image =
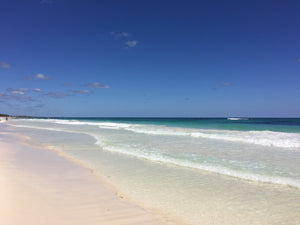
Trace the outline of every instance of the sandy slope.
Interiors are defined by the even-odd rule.
[[[54,224],[56,225],[99,224],[103,225],[118,224],[172,224],[165,218],[152,214],[122,198],[117,196],[114,192],[106,187],[90,170],[81,167],[49,150],[34,148],[23,145],[20,139],[7,134],[0,133],[0,212],[1,224],[6,225],[43,225]],[[0,126],[0,132],[4,130]]]

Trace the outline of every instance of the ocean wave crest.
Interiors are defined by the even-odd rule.
[[[183,158],[181,158],[155,151],[145,151],[133,148],[132,146],[126,147],[113,146],[106,143],[101,140],[101,137],[95,135],[94,137],[96,140],[95,144],[100,146],[103,150],[122,154],[143,159],[162,163],[166,163],[189,168],[202,170],[232,177],[245,180],[266,183],[285,185],[298,188],[300,189],[300,181],[288,177],[270,176],[264,175],[251,173],[249,172],[233,170],[224,166],[215,165],[211,165],[206,163],[199,163]]]
[[[285,148],[300,148],[300,133],[289,133],[269,131],[245,131],[223,130],[201,129],[192,129],[177,127],[169,127],[161,125],[152,125],[132,124],[128,123],[108,122],[102,122],[97,121],[93,122],[73,120],[47,119],[25,119],[28,120],[44,122],[67,125],[78,125],[97,126],[101,129],[113,129],[120,130],[120,129],[136,133],[140,133],[152,135],[186,136],[197,138],[211,139],[232,142],[237,142],[249,144],[254,144],[264,146],[276,147]]]

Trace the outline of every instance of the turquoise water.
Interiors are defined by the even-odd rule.
[[[79,118],[73,118],[55,118],[53,119],[72,120],[76,120],[90,122],[88,121],[101,122],[114,122],[121,123],[138,124],[161,125],[173,127],[192,128],[210,129],[237,130],[243,131],[258,130],[280,131],[283,132],[296,132],[300,133],[300,118]]]
[[[16,119],[9,122],[10,125],[48,147],[54,148],[84,163],[99,173],[108,175],[106,179],[131,198],[150,208],[157,209],[177,216],[191,224],[211,224],[210,218],[214,216],[221,219],[214,224],[222,224],[222,217],[229,224],[298,224],[300,212],[300,119],[248,118],[141,118],[36,118],[32,119]],[[178,205],[174,199],[181,199],[182,203]],[[203,212],[203,216],[199,216],[199,211]],[[269,211],[264,211],[267,206]],[[296,221],[291,223],[291,218]]]
[[[300,188],[300,119],[249,118],[207,118],[203,119],[195,118],[119,118],[112,119],[106,118],[52,118],[50,119],[35,119],[15,120],[21,124],[41,129],[64,130],[71,132],[78,132],[90,135],[95,139],[95,145],[104,150],[147,160],[218,173],[242,179],[288,185]]]

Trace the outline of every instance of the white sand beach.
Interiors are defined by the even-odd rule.
[[[82,167],[60,156],[54,151],[27,146],[22,141],[27,137],[17,137],[7,133],[3,132],[3,123],[0,128],[0,212],[1,224],[6,225],[46,225],[59,224],[68,225],[87,224],[91,225],[96,224],[107,225],[116,224],[174,224],[160,215],[155,215],[136,205],[128,201],[107,187],[93,174],[91,170]]]

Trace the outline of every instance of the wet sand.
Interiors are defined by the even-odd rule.
[[[3,132],[3,127],[0,128],[0,212],[1,224],[10,225],[28,225],[37,224],[41,225],[56,224],[72,225],[83,224],[87,224],[91,225],[96,224],[107,225],[118,224],[150,224],[176,224],[168,218],[164,216],[150,212],[131,202],[109,188],[90,170],[74,163],[59,155],[53,151],[36,147],[28,146],[21,140],[26,137],[17,137]]]

